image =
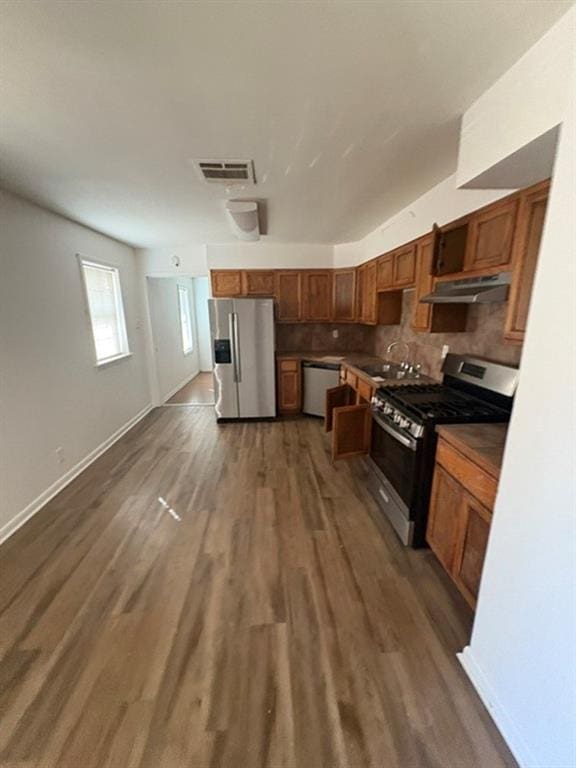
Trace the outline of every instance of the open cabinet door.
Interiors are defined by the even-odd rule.
[[[335,408],[346,406],[353,402],[354,391],[347,384],[331,388],[326,390],[326,398],[324,424],[325,433],[332,431],[333,425],[333,412]]]
[[[354,405],[336,408],[333,413],[332,461],[359,455],[367,454],[370,447],[372,416],[369,404],[363,405]]]

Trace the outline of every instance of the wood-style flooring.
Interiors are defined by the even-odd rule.
[[[205,405],[214,404],[214,399],[213,376],[211,372],[202,372],[196,376],[173,395],[166,403],[170,405]]]
[[[0,764],[5,768],[497,768],[515,764],[454,655],[467,643],[472,615],[429,551],[406,551],[385,523],[378,523],[377,508],[365,489],[361,462],[331,465],[328,441],[316,419],[216,425],[211,408],[157,408],[81,475],[0,548]]]

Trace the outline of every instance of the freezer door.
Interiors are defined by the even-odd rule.
[[[217,418],[239,418],[239,411],[238,386],[235,373],[234,338],[234,301],[229,299],[209,299],[209,312],[213,366],[215,406]]]
[[[238,381],[239,407],[240,418],[275,417],[276,412],[274,340],[274,322],[273,299],[235,299],[234,304],[234,337],[237,360],[236,372]]]

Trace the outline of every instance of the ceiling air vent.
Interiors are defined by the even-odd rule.
[[[195,160],[194,164],[200,177],[208,183],[217,183],[224,184],[228,186],[234,184],[255,184],[253,164],[252,160]]]

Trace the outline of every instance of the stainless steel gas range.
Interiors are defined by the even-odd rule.
[[[372,398],[373,421],[369,462],[371,470],[369,474],[370,487],[381,508],[392,524],[404,544],[416,547],[424,546],[427,517],[436,447],[436,424],[505,422],[509,420],[519,372],[516,368],[474,357],[448,354],[444,363],[442,384],[434,384],[414,382],[403,386],[381,387]]]

